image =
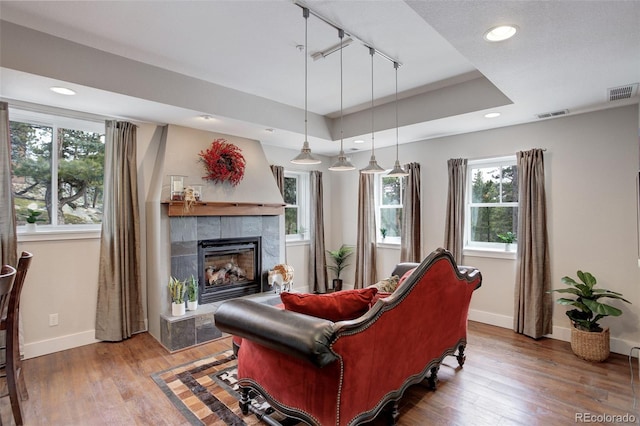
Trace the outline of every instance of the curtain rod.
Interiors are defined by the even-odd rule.
[[[375,53],[379,55],[385,59],[399,66],[403,65],[400,61],[388,55],[376,48],[370,43],[363,40],[349,31],[343,28],[332,21],[313,10],[303,2],[298,0],[294,0],[294,4],[302,9],[306,9],[314,16],[337,30],[342,30],[346,35],[350,37],[355,41],[359,43],[369,49],[373,49]]]

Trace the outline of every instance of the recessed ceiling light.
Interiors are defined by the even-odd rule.
[[[504,41],[514,36],[517,31],[517,27],[514,25],[501,25],[489,29],[484,35],[485,40],[492,42]]]
[[[198,116],[204,120],[213,120],[213,117],[210,115],[205,114],[203,115]]]
[[[502,114],[499,112],[491,112],[484,115],[485,118],[496,118],[500,116]]]
[[[71,95],[75,95],[77,93],[73,90],[65,87],[53,86],[55,87],[50,87],[50,90],[54,92],[59,94],[71,96]]]
[[[354,140],[355,145],[356,144],[360,144],[366,142],[363,140]]]

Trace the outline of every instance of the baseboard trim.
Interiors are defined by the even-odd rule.
[[[100,341],[95,338],[95,329],[82,332],[36,342],[28,343],[24,344],[24,358],[28,359],[82,346],[98,342]]]
[[[508,316],[495,314],[488,312],[470,309],[469,312],[468,319],[473,321],[496,326],[503,328],[513,329],[513,318]],[[633,347],[636,346],[633,342],[617,338],[610,338],[610,351],[614,353],[625,355],[629,355]],[[544,336],[545,337],[568,342],[571,342],[571,329],[568,327],[553,326],[552,334]]]
[[[471,309],[469,309],[468,319],[474,321],[491,325],[497,326],[503,328],[513,328],[513,318],[508,316],[482,311]]]

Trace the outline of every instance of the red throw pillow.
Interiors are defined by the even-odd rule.
[[[281,293],[281,298],[286,310],[288,310],[329,320],[335,322],[354,319],[359,317],[368,311],[370,303],[377,292],[377,288],[365,288],[363,289],[345,290],[327,294],[309,294],[285,292]]]
[[[400,279],[398,283],[398,288],[417,268],[418,267],[411,269],[404,273],[402,277]]]

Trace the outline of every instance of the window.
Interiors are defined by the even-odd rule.
[[[11,160],[12,166],[12,183],[17,220],[17,225],[24,225],[29,210],[39,211],[40,224],[68,229],[73,225],[101,224],[103,205],[104,142],[104,123],[34,112],[10,109]]]
[[[380,174],[376,180],[376,191],[377,221],[380,225],[378,231],[379,242],[392,243],[400,244],[402,216],[403,207],[402,203],[404,192],[404,184],[405,180],[401,177],[393,177]]]
[[[285,218],[285,232],[288,239],[304,237],[306,236],[308,222],[308,209],[309,177],[308,173],[300,172],[289,172],[285,171],[284,186]]]
[[[518,190],[516,161],[514,156],[485,160],[469,161],[467,173],[467,195],[465,228],[465,248],[481,249],[507,250],[506,244],[501,237],[506,237],[509,233],[516,234],[518,218]],[[515,249],[515,241],[509,249]]]

